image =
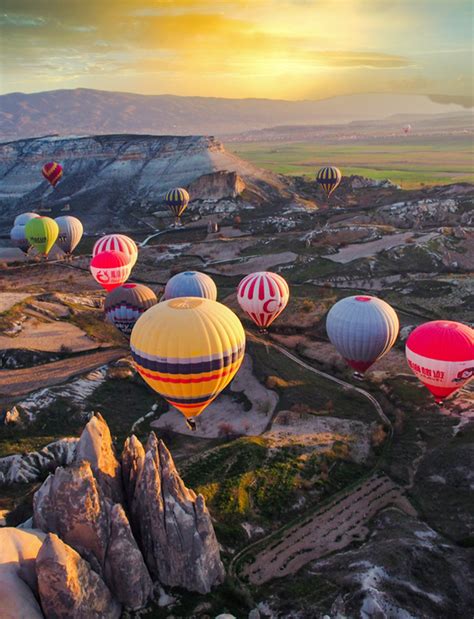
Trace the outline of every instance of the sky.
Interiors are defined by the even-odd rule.
[[[63,88],[90,88],[151,94],[169,94],[244,98],[319,99],[341,94],[383,92],[473,96],[472,0],[0,0],[0,92],[33,92]]]

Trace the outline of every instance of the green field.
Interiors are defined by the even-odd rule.
[[[407,189],[427,185],[446,184],[456,182],[474,182],[474,157],[472,139],[468,135],[456,137],[418,138],[414,136],[402,142],[395,140],[390,141],[374,140],[344,142],[340,141],[334,144],[311,142],[240,142],[228,143],[227,148],[239,156],[260,167],[282,174],[313,176],[318,168],[328,164],[337,165],[344,175],[358,174],[375,179],[389,179]]]

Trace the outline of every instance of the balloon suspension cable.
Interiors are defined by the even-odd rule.
[[[187,418],[186,421],[187,424],[190,429],[194,432],[195,432],[197,428],[195,420],[191,418]]]

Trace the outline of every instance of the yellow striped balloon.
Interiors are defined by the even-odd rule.
[[[328,198],[335,190],[339,185],[342,179],[342,175],[339,169],[331,166],[327,166],[320,169],[317,175],[317,183],[322,187],[326,194]]]
[[[185,189],[181,188],[176,188],[167,192],[165,198],[165,202],[170,210],[174,214],[176,219],[178,220],[186,209],[190,199],[189,193]]]
[[[199,415],[233,379],[243,360],[245,348],[245,334],[239,318],[227,307],[210,299],[191,297],[182,297],[162,302],[149,309],[139,318],[132,331],[130,343],[132,355],[138,372],[147,383],[188,419]]]

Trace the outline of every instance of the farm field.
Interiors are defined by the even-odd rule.
[[[339,141],[337,145],[313,141],[309,142],[232,142],[228,146],[234,153],[258,166],[277,173],[295,175],[313,175],[316,169],[324,165],[337,165],[344,175],[358,174],[377,180],[388,178],[406,189],[417,188],[422,186],[474,181],[474,155],[471,135],[449,137],[409,136],[405,139],[394,138],[390,139],[377,138],[357,141]]]

